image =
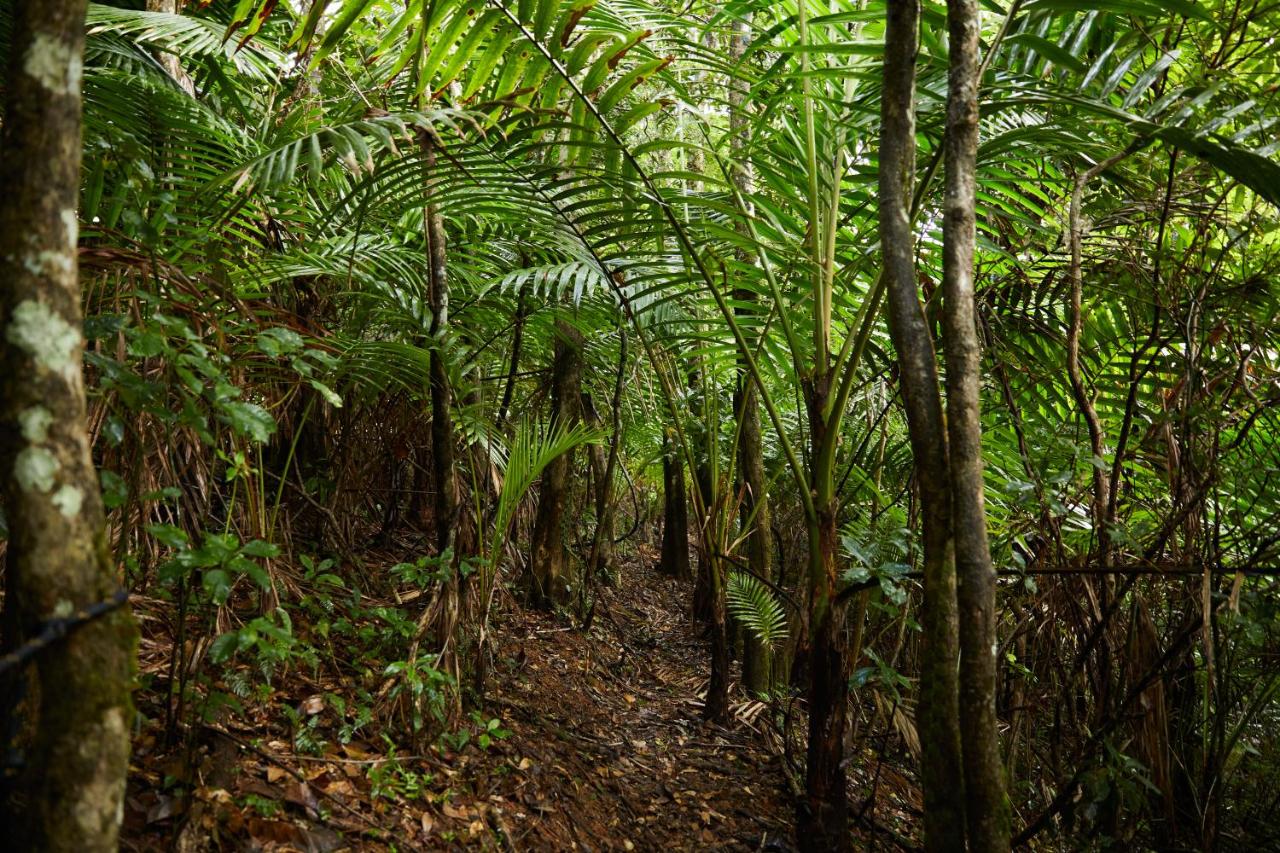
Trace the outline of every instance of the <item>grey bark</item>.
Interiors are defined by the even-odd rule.
[[[182,66],[180,58],[176,55],[156,50],[156,59],[178,86],[189,95],[194,96],[195,92],[194,81]],[[182,13],[182,0],[146,0],[146,11],[177,15]]]
[[[443,352],[448,328],[449,289],[447,271],[447,246],[443,219],[435,202],[436,143],[430,132],[423,132],[422,140],[427,201],[424,207],[424,230],[428,253],[429,301],[432,315],[429,331],[431,342],[429,361],[431,412],[432,467],[437,551],[442,554],[454,546],[459,502],[454,431],[452,420],[452,390]]]
[[[24,0],[15,4],[0,160],[0,362],[0,476],[10,531],[7,553],[4,644],[8,649],[39,633],[46,621],[69,617],[113,596],[119,588],[86,427],[82,366],[83,336],[76,247],[81,138],[81,81],[85,7],[83,0]],[[126,608],[89,621],[39,653],[34,661],[4,675],[0,696],[4,755],[13,763],[0,781],[0,819],[7,849],[53,851],[114,851],[122,818],[132,716],[130,696],[137,630]]]
[[[890,331],[897,356],[920,498],[923,528],[924,596],[921,620],[924,631],[918,721],[923,749],[922,772],[925,809],[925,849],[932,851],[964,851],[964,810],[957,685],[958,633],[955,572],[951,550],[950,476],[944,421],[932,338],[917,294],[910,207],[916,151],[914,101],[919,19],[918,0],[896,0],[888,4],[880,145],[879,214]]]
[[[948,0],[949,66],[945,153],[945,192],[943,234],[943,320],[946,367],[948,449],[952,489],[952,513],[959,616],[964,629],[960,634],[959,704],[969,849],[978,853],[1010,850],[1010,809],[1005,792],[995,705],[997,677],[995,614],[995,578],[986,531],[980,413],[980,356],[973,277],[976,228],[976,159],[978,142],[979,36],[980,25],[977,0]]]

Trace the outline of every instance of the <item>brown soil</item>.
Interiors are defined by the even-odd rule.
[[[385,749],[360,742],[329,746],[321,758],[293,756],[288,734],[276,723],[257,728],[210,725],[196,735],[189,762],[156,746],[155,731],[140,734],[128,801],[123,849],[334,850],[477,849],[528,850],[791,850],[794,807],[766,706],[735,693],[733,723],[726,728],[702,722],[700,691],[706,687],[706,647],[685,612],[692,590],[645,567],[628,567],[618,587],[602,591],[593,629],[588,635],[562,617],[513,608],[497,624],[497,657],[491,672],[483,719],[498,718],[509,734],[482,750],[474,741],[456,752],[434,750],[398,763],[425,783],[401,796],[372,796],[371,770],[385,764]],[[185,774],[191,796],[175,796],[163,777]]]
[[[726,728],[702,722],[700,691],[705,688],[706,647],[675,603],[689,600],[688,588],[642,568],[624,579],[621,589],[604,596],[605,612],[590,636],[567,630],[541,615],[524,613],[506,625],[508,646],[516,651],[515,660],[503,671],[494,698],[515,733],[506,746],[533,762],[527,774],[515,781],[477,778],[477,792],[503,798],[508,828],[515,846],[539,849],[752,849],[788,847],[793,813],[778,760],[754,726],[765,707],[745,700],[735,705],[736,720]]]

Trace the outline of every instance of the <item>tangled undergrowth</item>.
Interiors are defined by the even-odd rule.
[[[144,705],[147,720],[136,740],[122,846],[132,850],[200,849],[376,849],[639,850],[676,849],[790,850],[795,798],[781,726],[784,707],[737,694],[728,726],[706,723],[700,711],[706,688],[705,643],[698,626],[674,602],[688,599],[689,587],[652,569],[653,551],[642,544],[601,598],[590,631],[568,618],[514,606],[497,621],[491,684],[475,710],[430,742],[415,744],[388,722],[398,688],[386,689],[404,663],[388,658],[412,634],[415,595],[410,587],[386,590],[387,597],[343,595],[327,565],[306,559],[295,582],[299,596],[294,622],[313,626],[280,649],[278,636],[249,622],[240,630],[256,637],[226,659],[212,649],[195,667],[195,721],[166,736],[163,703]],[[881,774],[874,808],[861,773],[854,791],[868,838],[893,836],[919,807],[919,792],[900,768],[868,765],[864,772]],[[160,604],[137,606],[144,628],[141,668],[152,685],[165,679],[171,652]],[[393,559],[390,549],[361,555],[368,566]],[[317,591],[335,604],[316,613]],[[426,679],[428,703],[442,699]]]

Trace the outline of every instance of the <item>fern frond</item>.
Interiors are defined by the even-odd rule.
[[[784,608],[773,592],[757,578],[743,572],[734,572],[729,574],[726,590],[726,601],[730,613],[751,631],[759,641],[767,646],[773,646],[787,637],[787,622]]]

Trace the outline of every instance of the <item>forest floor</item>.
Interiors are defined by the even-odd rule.
[[[706,646],[687,613],[688,586],[654,572],[643,558],[624,568],[618,587],[602,590],[593,629],[586,634],[562,617],[511,607],[496,625],[498,654],[478,731],[494,731],[485,749],[477,737],[457,750],[433,748],[424,755],[387,760],[387,748],[356,739],[344,744],[323,725],[311,724],[320,755],[297,755],[288,729],[278,723],[210,723],[193,732],[186,748],[161,748],[156,713],[138,736],[129,788],[124,850],[292,850],[321,851],[394,849],[597,850],[791,850],[795,803],[782,768],[781,745],[765,706],[735,692],[732,722],[727,728],[702,722],[700,693],[706,685]],[[159,671],[166,656],[166,638],[150,637],[144,613],[143,671]],[[299,685],[290,693],[301,714],[325,715],[323,693],[305,694],[317,685]]]

